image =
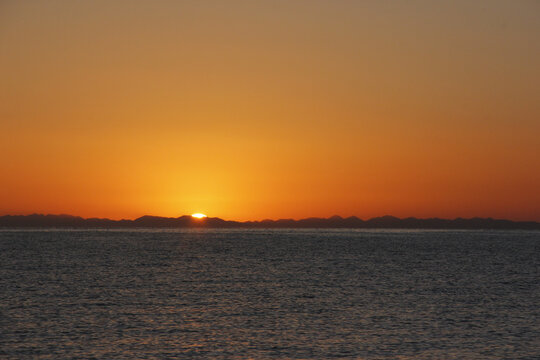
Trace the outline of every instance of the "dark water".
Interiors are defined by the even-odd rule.
[[[540,232],[292,230],[200,230],[192,231],[0,231],[0,358],[181,358],[262,359],[269,358],[448,359],[540,359]]]

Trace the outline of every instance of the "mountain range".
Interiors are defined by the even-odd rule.
[[[119,228],[320,228],[411,229],[509,229],[540,230],[540,223],[531,221],[516,221],[488,218],[468,218],[444,219],[436,218],[420,219],[412,217],[406,218],[399,218],[391,216],[374,217],[368,220],[363,220],[354,216],[345,218],[338,216],[327,218],[318,218],[314,217],[297,220],[289,219],[250,221],[245,222],[224,220],[216,217],[197,219],[187,215],[176,217],[143,216],[133,220],[113,220],[105,218],[83,218],[78,216],[64,215],[53,215],[33,214],[31,215],[10,215],[0,216],[0,228],[102,228],[106,229]]]

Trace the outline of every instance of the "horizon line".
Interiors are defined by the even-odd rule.
[[[328,217],[314,216],[310,216],[298,218],[265,218],[254,220],[235,220],[222,218],[218,216],[212,216],[208,215],[204,218],[196,220],[203,221],[206,219],[217,219],[229,222],[248,223],[252,223],[270,221],[299,221],[311,219],[320,219],[324,220],[337,219],[357,219],[363,221],[369,221],[374,219],[389,218],[400,220],[414,219],[417,220],[445,220],[449,221],[462,220],[472,220],[477,219],[499,221],[504,221],[528,223],[540,223],[540,220],[514,220],[506,218],[498,218],[490,216],[476,216],[466,217],[460,216],[449,218],[435,216],[425,217],[419,217],[411,216],[401,217],[388,214],[366,218],[363,218],[355,215],[345,216],[336,214]],[[146,217],[161,218],[166,219],[193,218],[192,214],[185,214],[178,216],[166,216],[145,214],[132,218],[118,218],[116,219],[107,217],[91,216],[87,217],[65,213],[43,213],[34,212],[22,214],[0,214],[0,217],[17,217],[40,216],[48,216],[65,217],[80,218],[84,220],[96,219],[98,220],[121,221],[134,221]]]

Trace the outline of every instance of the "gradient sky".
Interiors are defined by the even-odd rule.
[[[388,214],[403,217],[491,217],[540,221],[540,0],[386,1],[1,1],[0,11],[0,214],[57,213],[129,219],[145,214],[176,216],[197,212],[229,219],[253,219],[342,215],[366,218]]]

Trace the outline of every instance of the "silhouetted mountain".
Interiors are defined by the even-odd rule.
[[[488,218],[473,218],[469,219],[457,218],[452,220],[435,218],[419,219],[411,217],[403,219],[391,216],[385,216],[364,220],[354,216],[345,218],[336,215],[329,218],[309,218],[297,220],[291,219],[252,221],[241,222],[224,220],[216,217],[199,219],[186,215],[175,218],[154,216],[143,216],[133,220],[114,220],[103,218],[85,218],[67,215],[51,215],[34,214],[30,215],[12,215],[0,216],[0,228],[103,228],[107,229],[116,228],[344,228],[431,229],[511,229],[540,230],[540,222],[513,221]]]

